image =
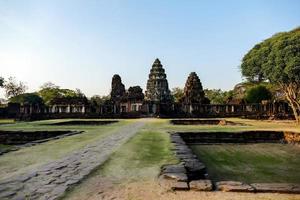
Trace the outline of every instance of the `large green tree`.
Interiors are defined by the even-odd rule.
[[[246,77],[249,80],[255,81],[266,80],[280,88],[283,92],[292,109],[297,122],[300,123],[300,27],[291,31],[276,34],[270,38],[254,46],[244,57],[241,65],[241,69],[242,75]]]
[[[171,94],[173,97],[175,102],[178,103],[181,101],[184,96],[184,94],[183,89],[179,87],[176,87],[172,89]]]
[[[58,86],[50,82],[46,82],[48,83],[43,84],[38,92],[38,93],[42,98],[47,106],[53,99],[57,98],[66,97],[85,97],[85,95],[78,89],[74,90],[76,91],[69,89],[62,89]]]
[[[272,99],[272,94],[265,86],[261,85],[256,85],[258,86],[255,86],[246,91],[246,93],[245,98],[246,102],[251,103],[260,103],[264,100],[268,100]]]
[[[233,97],[233,92],[232,90],[228,91],[223,91],[220,89],[205,89],[204,91],[206,96],[210,101],[211,104],[226,104],[228,101],[228,99]]]
[[[41,105],[43,104],[43,99],[36,93],[23,93],[25,94],[21,94],[13,97],[8,100],[12,103],[28,104]]]

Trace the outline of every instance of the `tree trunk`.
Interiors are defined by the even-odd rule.
[[[281,86],[285,94],[286,98],[288,101],[293,111],[294,116],[296,121],[296,123],[300,125],[300,106],[299,97],[298,95],[300,94],[299,91],[299,86],[300,85],[291,83],[287,85],[283,84],[281,84]]]
[[[299,109],[297,109],[296,105],[293,105],[295,104],[291,101],[293,100],[291,100],[287,97],[288,100],[291,107],[293,111],[294,116],[297,124],[300,124],[300,120]]]

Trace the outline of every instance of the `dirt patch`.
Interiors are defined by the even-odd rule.
[[[78,120],[74,120],[72,121],[68,121],[60,122],[49,124],[46,125],[105,125],[115,123],[119,122],[116,120],[109,120],[111,121],[107,120],[100,121],[92,120],[94,121]]]
[[[288,194],[278,194],[266,193],[254,194],[256,193],[222,192],[217,191],[215,192],[183,191],[172,191],[174,192],[166,191],[160,187],[155,180],[151,181],[142,181],[123,184],[115,185],[108,180],[98,179],[93,181],[89,186],[88,190],[83,192],[66,199],[77,200],[100,200],[98,199],[109,200],[113,199],[116,200],[170,200],[182,200],[189,199],[194,200],[198,199],[213,200],[275,200],[298,200],[300,197],[300,195]]]

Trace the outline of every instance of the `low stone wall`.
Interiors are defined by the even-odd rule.
[[[73,121],[56,122],[58,123],[46,124],[49,125],[105,125],[113,123],[117,123],[119,121],[115,120],[107,120],[99,121],[93,120],[89,121],[85,120],[72,120]]]
[[[190,132],[180,133],[180,135],[186,143],[199,144],[208,144],[229,143],[283,143],[300,144],[300,133],[287,132],[273,131],[244,131],[242,132]]]
[[[32,132],[14,131],[1,131],[0,129],[0,144],[11,145],[14,147],[3,150],[0,150],[0,155],[13,151],[19,150],[21,148],[35,145],[52,140],[59,139],[69,136],[77,134],[83,133],[83,131],[36,131]]]
[[[71,131],[35,131],[31,132],[15,131],[0,131],[0,144],[15,145],[21,144],[25,144],[29,142],[46,139],[51,138],[53,138],[57,136],[66,134],[71,133],[73,132]]]
[[[233,133],[196,133],[170,133],[171,141],[174,146],[173,150],[180,162],[179,164],[171,165],[166,165],[161,168],[161,172],[159,176],[159,184],[167,190],[183,190],[206,191],[210,191],[239,192],[267,192],[295,194],[300,194],[300,184],[280,183],[258,183],[248,184],[236,181],[220,181],[215,183],[208,179],[208,176],[205,165],[201,162],[188,146],[187,143],[192,143],[194,137],[198,144],[199,139],[204,143],[211,143],[214,141],[225,143],[231,142],[237,139],[246,142],[250,141],[253,142],[257,141],[272,142],[276,141],[281,143],[284,138],[284,142],[296,144],[299,144],[300,135],[299,133],[263,131],[254,132],[248,131],[247,132]]]
[[[191,119],[184,119],[182,120],[170,120],[171,123],[175,125],[219,125],[221,121],[222,120],[214,119],[203,119],[199,120],[193,119],[195,120]]]
[[[246,124],[238,123],[237,123],[230,121],[222,119],[178,119],[174,120],[170,120],[171,123],[175,125],[244,125]]]

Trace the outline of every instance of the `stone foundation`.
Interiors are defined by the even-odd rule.
[[[202,163],[187,145],[189,143],[213,144],[218,143],[236,143],[281,142],[299,145],[300,133],[265,131],[247,131],[243,132],[237,132],[233,133],[223,132],[176,133],[170,133],[171,141],[174,146],[173,150],[180,162],[179,164],[162,166],[159,178],[159,184],[167,190],[183,190],[206,191],[214,191],[212,190],[228,192],[272,192],[277,193],[300,194],[300,184],[280,183],[256,183],[248,184],[236,181],[221,181],[213,183],[208,177],[205,165]]]
[[[12,148],[4,151],[0,151],[0,155],[7,153],[10,151],[15,151],[23,147],[33,146],[34,145],[52,140],[57,139],[81,133],[84,131],[30,131],[32,132],[26,131],[6,131],[0,130],[0,144],[11,145],[16,145]]]
[[[243,125],[245,124],[237,123],[221,119],[181,119],[179,120],[170,120],[171,123],[175,125]]]
[[[119,121],[115,120],[107,120],[99,121],[93,120],[89,121],[85,120],[72,120],[72,121],[56,122],[58,123],[46,124],[49,125],[105,125],[115,123]]]
[[[295,144],[300,145],[300,133],[287,132],[275,131],[244,131],[242,132],[190,132],[180,133],[180,135],[185,142],[189,144],[210,144],[231,143],[284,143]]]

